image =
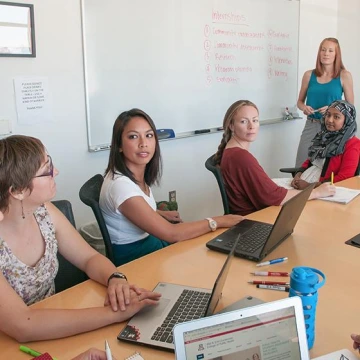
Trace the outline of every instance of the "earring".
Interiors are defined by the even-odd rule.
[[[21,198],[20,202],[21,200],[21,205],[22,215],[22,219],[25,219],[25,217],[23,205],[23,201]]]

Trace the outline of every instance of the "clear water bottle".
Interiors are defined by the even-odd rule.
[[[318,299],[318,294],[317,290],[325,284],[325,275],[320,271],[314,268],[306,267],[294,267],[290,275],[290,285],[289,296],[298,296],[301,298],[303,307],[308,345],[309,350],[313,347],[315,336],[316,307]],[[322,278],[322,281],[319,277],[319,274]]]

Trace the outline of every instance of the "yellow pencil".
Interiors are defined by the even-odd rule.
[[[331,176],[331,185],[335,184],[334,183],[334,174],[332,171]]]

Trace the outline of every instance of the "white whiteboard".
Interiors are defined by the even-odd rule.
[[[227,108],[236,100],[247,99],[257,103],[262,121],[282,118],[282,108],[294,106],[297,96],[298,39],[299,29],[299,0],[86,0],[82,0],[84,58],[89,148],[110,143],[112,127],[116,118],[122,111],[137,107],[149,113],[158,128],[172,128],[177,135],[199,129],[220,127]]]

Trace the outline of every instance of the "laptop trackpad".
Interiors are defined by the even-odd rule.
[[[146,318],[152,319],[156,317],[161,317],[166,309],[171,299],[161,298],[158,304],[153,306],[152,305],[148,306],[147,306],[141,310],[138,314],[141,314],[141,319],[148,319]]]

